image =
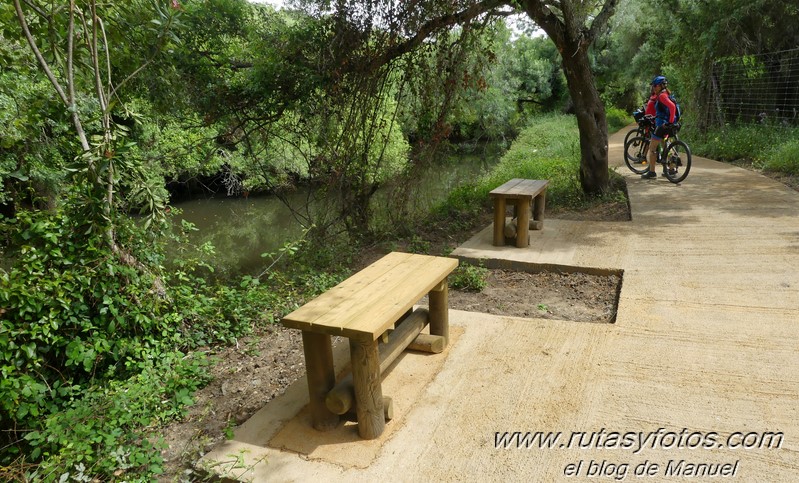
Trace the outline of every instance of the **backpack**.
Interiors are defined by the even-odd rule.
[[[675,120],[675,124],[679,122],[681,118],[682,114],[680,105],[677,101],[673,94],[669,94],[669,99],[674,103],[676,107]]]

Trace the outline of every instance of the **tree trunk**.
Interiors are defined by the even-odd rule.
[[[581,159],[579,175],[583,191],[588,194],[600,194],[607,190],[609,184],[608,163],[608,137],[606,117],[604,106],[594,85],[593,77],[591,73],[586,44],[576,46],[570,43],[569,47],[561,52],[563,66],[578,123],[580,138]]]

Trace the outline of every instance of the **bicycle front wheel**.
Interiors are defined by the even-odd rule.
[[[625,136],[623,145],[626,146],[629,140],[634,137],[637,136],[643,136],[644,134],[644,130],[639,127],[638,127],[629,131]]]
[[[642,136],[634,136],[626,142],[624,147],[625,157],[625,163],[630,170],[637,174],[642,174],[648,170],[647,155],[649,147],[649,139]]]
[[[661,158],[667,179],[673,183],[680,183],[688,176],[691,166],[691,153],[689,147],[682,141],[678,140],[670,143],[664,152]]]

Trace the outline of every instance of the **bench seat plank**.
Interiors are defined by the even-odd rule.
[[[490,197],[496,197],[501,196],[507,198],[517,198],[532,197],[538,194],[542,189],[546,188],[548,184],[547,180],[513,179],[489,192]]]
[[[283,318],[283,322],[289,327],[302,329],[329,313],[332,309],[342,304],[347,303],[350,298],[377,280],[399,263],[409,258],[411,254],[396,252],[392,252],[362,270],[350,278],[326,291],[323,298],[319,297],[307,303],[287,316]],[[290,324],[302,324],[300,326]]]
[[[419,279],[432,274],[428,267],[434,262],[432,258],[415,258],[402,261],[358,292],[357,297],[352,297],[343,303],[332,309],[314,322],[315,330],[320,330],[320,325],[326,326],[349,338],[374,340],[396,321],[404,312],[394,315],[397,304],[407,305],[406,311],[427,292],[412,300],[406,300],[405,285],[417,286],[424,282]]]
[[[392,289],[388,293],[377,291],[378,303],[368,304],[365,310],[353,315],[348,321],[344,322],[343,332],[357,336],[361,334],[370,334],[373,341],[389,328],[416,304],[423,297],[436,287],[458,264],[457,260],[440,257],[430,257],[429,262],[416,267],[404,281],[394,281]],[[382,324],[377,325],[377,320],[383,320]]]

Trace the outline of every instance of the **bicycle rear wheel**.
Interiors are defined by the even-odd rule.
[[[683,181],[689,173],[691,166],[691,155],[689,147],[682,141],[678,140],[670,143],[667,147],[661,158],[663,162],[667,179],[673,183],[679,183]]]
[[[624,147],[625,157],[625,163],[630,170],[637,174],[642,174],[648,170],[647,155],[649,147],[649,139],[642,136],[635,136],[626,142]]]

